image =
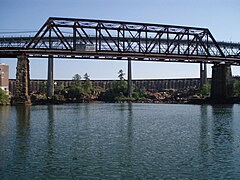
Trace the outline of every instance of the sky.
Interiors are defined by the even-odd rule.
[[[214,37],[217,41],[240,42],[240,25],[239,21],[240,15],[240,0],[0,0],[0,36],[4,36],[3,32],[26,31],[38,31],[49,17],[63,17],[110,20],[131,21],[136,22],[191,26],[209,28]],[[90,74],[90,79],[117,79],[118,73],[120,69],[127,73],[127,61],[110,61],[55,59],[54,62],[54,79],[71,79],[76,73],[82,76],[86,73]],[[132,62],[132,75],[133,79],[191,78],[199,78],[199,74],[200,68],[199,64],[176,63],[144,62]],[[30,79],[47,79],[47,59],[40,59],[32,58],[30,61]],[[16,74],[16,67],[17,59],[8,59],[0,58],[0,63],[4,63],[9,64],[10,70],[10,78],[15,78]],[[240,67],[232,67],[233,75],[240,75]],[[208,65],[208,77],[211,77],[211,65]],[[16,34],[6,34],[11,35],[16,36]]]

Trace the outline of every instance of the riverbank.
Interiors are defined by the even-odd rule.
[[[191,88],[191,89],[180,90],[170,89],[158,92],[159,91],[146,91],[145,96],[139,97],[130,97],[120,96],[116,98],[109,100],[105,93],[101,93],[96,96],[86,96],[82,95],[78,97],[70,97],[66,95],[54,95],[53,98],[46,98],[46,95],[38,94],[33,94],[31,95],[31,99],[32,105],[37,105],[58,104],[81,103],[93,103],[91,102],[98,103],[123,103],[128,102],[139,103],[143,103],[166,104],[229,104],[240,103],[239,98],[232,98],[227,100],[223,100],[217,99],[214,100],[207,96],[202,96],[197,89],[195,89]]]

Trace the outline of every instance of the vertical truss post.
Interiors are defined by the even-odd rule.
[[[118,52],[122,51],[120,49],[120,30],[118,28],[117,33],[117,42]]]
[[[132,75],[131,62],[131,58],[128,58],[128,96],[131,97],[132,97]]]
[[[145,28],[145,40],[146,38],[145,42],[146,44],[145,43],[146,52],[147,54],[148,50],[148,38],[147,25]]]
[[[73,28],[73,49],[75,52],[76,48],[76,40],[77,42],[76,37],[76,27],[77,29],[76,25],[77,26],[75,21]]]
[[[95,40],[95,50],[97,53],[98,49],[98,41],[99,43],[98,34],[98,24],[95,29],[95,37],[96,35]]]
[[[125,41],[126,43],[125,36],[125,26],[123,26],[122,34],[123,40],[123,53],[125,50]]]
[[[169,39],[170,41],[169,32],[169,28],[167,28],[167,50],[166,52],[168,55],[169,51],[169,47],[170,49],[169,44],[170,44]]]
[[[99,44],[98,50],[101,51],[102,40],[101,35],[101,29],[99,27],[97,30],[98,32],[98,36],[99,34],[98,38],[99,42],[98,40],[98,46]]]

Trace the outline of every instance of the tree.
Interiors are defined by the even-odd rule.
[[[81,81],[81,76],[79,74],[75,74],[72,79],[73,80],[75,85],[77,85],[77,86],[81,84],[80,79]]]
[[[240,80],[236,80],[238,81],[235,81],[234,86],[234,90],[237,96],[240,97]]]
[[[71,98],[77,98],[75,99],[80,100],[82,96],[83,92],[83,90],[82,85],[80,79],[81,81],[81,76],[79,74],[75,74],[72,79],[73,79],[74,83],[70,86],[69,91],[68,97],[69,96]]]
[[[47,91],[47,87],[46,83],[42,82],[40,82],[39,87],[39,92],[45,94]]]
[[[72,79],[74,83],[74,85],[70,86],[74,89],[78,89],[78,90],[82,88],[81,86],[81,82],[80,79],[81,81],[81,76],[79,74],[75,74]]]
[[[59,87],[59,90],[62,91],[63,91],[65,87],[64,88],[64,83],[61,83]]]
[[[58,94],[62,93],[63,90],[64,92],[65,86],[64,88],[64,84],[63,81],[60,85],[56,86],[55,90],[57,94],[58,92]]]
[[[0,88],[0,104],[9,104],[9,97],[7,93],[3,90]]]
[[[90,77],[86,72],[84,75],[84,79],[85,81],[83,86],[84,94],[86,95],[90,95],[92,90],[93,90],[93,86],[91,80],[90,82]]]
[[[121,68],[118,73],[118,76],[121,81],[125,80],[124,75],[125,77],[125,74]]]
[[[201,93],[203,96],[210,96],[211,86],[209,83],[206,83],[205,85],[204,83]]]
[[[85,81],[90,80],[90,76],[86,73],[84,75],[84,80],[87,80]]]

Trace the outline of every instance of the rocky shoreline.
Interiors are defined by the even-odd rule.
[[[161,92],[153,91],[148,91],[146,97],[138,98],[139,99],[129,98],[124,98],[117,100],[113,101],[109,101],[106,99],[104,99],[104,94],[100,94],[96,96],[85,96],[83,95],[78,98],[70,98],[66,97],[63,95],[56,95],[51,99],[46,98],[45,95],[40,95],[32,94],[31,99],[32,105],[41,105],[56,104],[81,103],[93,103],[91,102],[97,103],[123,103],[127,102],[140,103],[144,103],[165,104],[230,104],[239,103],[239,98],[234,98],[227,100],[222,100],[216,99],[214,100],[207,96],[208,97],[202,96],[200,95],[198,90],[194,89],[177,90],[171,89],[167,89],[169,90],[159,91]]]

